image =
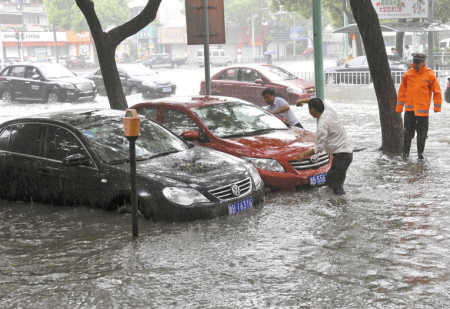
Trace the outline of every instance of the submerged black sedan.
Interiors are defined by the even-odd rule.
[[[37,201],[57,205],[87,206],[109,210],[115,210],[130,201],[129,143],[124,135],[122,118],[125,114],[120,111],[91,109],[43,114],[26,118],[11,120],[0,125],[0,197],[9,200]],[[185,221],[211,218],[243,211],[263,202],[265,191],[264,184],[255,168],[244,161],[227,154],[199,146],[190,145],[160,125],[146,118],[141,118],[140,135],[136,142],[138,207],[144,217],[168,221]]]
[[[142,93],[144,98],[158,98],[173,95],[176,93],[176,85],[169,80],[165,80],[158,76],[157,72],[151,70],[141,64],[117,64],[117,67],[125,95],[131,95],[139,93]],[[101,70],[99,68],[84,77],[91,80],[92,79],[98,88],[99,95],[106,95],[105,87]]]

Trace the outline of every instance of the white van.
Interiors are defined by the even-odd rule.
[[[231,58],[224,50],[220,49],[215,49],[211,48],[209,52],[210,60],[210,64],[213,65],[219,66],[220,65],[225,65],[229,66],[233,63]],[[204,65],[204,49],[199,49],[197,52],[196,61],[197,65],[201,67],[205,66]]]
[[[448,39],[444,39],[440,41],[439,46],[440,49],[450,48],[450,38],[446,38]]]

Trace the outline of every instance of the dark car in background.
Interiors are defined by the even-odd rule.
[[[0,197],[9,200],[37,201],[57,205],[86,206],[108,210],[117,210],[120,206],[130,203],[130,186],[129,143],[124,135],[123,126],[124,111],[91,109],[72,111],[61,111],[8,121],[0,125]],[[140,124],[140,135],[136,142],[138,209],[146,218],[169,221],[184,221],[211,218],[246,210],[264,201],[265,186],[255,168],[244,161],[224,153],[198,146],[190,145],[160,125],[143,117]]]
[[[126,63],[130,63],[134,62],[132,57],[129,54],[125,53],[120,53],[115,59],[117,63],[122,63],[122,64]]]
[[[142,62],[146,67],[151,68],[176,68],[180,66],[181,65],[185,64],[185,59],[183,58],[172,58],[170,54],[166,53],[160,53],[162,54],[157,54],[151,55],[145,60]]]
[[[63,58],[65,62],[64,61],[64,65],[70,69],[79,68],[84,68],[87,66],[85,61],[84,56],[67,56]]]
[[[90,99],[94,99],[97,94],[97,89],[95,85],[92,81],[82,77],[78,77],[72,72],[62,65],[43,62],[41,63],[29,63],[31,64],[20,63],[6,66],[0,73],[0,97],[2,101],[10,102],[14,100],[23,100],[52,103],[59,102],[73,102],[83,98]]]
[[[299,78],[295,75],[284,69],[277,66],[276,65],[244,65],[228,67],[211,76],[211,95],[225,96],[238,98],[260,106],[266,106],[262,96],[262,91],[268,87],[273,88],[278,96],[283,98],[290,104],[295,104],[298,99],[315,97],[315,84]],[[204,96],[205,92],[204,80],[201,84],[200,94]]]
[[[224,152],[243,159],[252,164],[256,167],[266,186],[278,189],[292,190],[306,186],[316,186],[324,183],[328,171],[331,165],[331,156],[325,153],[305,158],[302,162],[296,161],[299,153],[314,148],[315,137],[313,133],[288,124],[267,111],[248,102],[228,97],[200,96],[196,97],[174,97],[160,99],[138,104],[132,107],[139,113],[162,124],[173,132],[192,143]]]
[[[373,82],[370,74],[369,67],[366,56],[360,56],[349,61],[342,66],[338,66],[324,69],[325,83],[328,84],[339,84],[343,83],[348,84],[369,84]],[[388,60],[392,76],[396,84],[400,83],[403,75],[406,71],[410,69],[409,65],[411,62],[407,60],[396,59],[391,57]]]
[[[143,97],[148,98],[156,98],[168,96],[175,94],[176,90],[176,85],[169,81],[163,79],[158,76],[157,72],[151,70],[140,64],[117,64],[119,74],[124,92],[127,95],[142,93]],[[93,81],[97,86],[99,94],[106,95],[106,93],[103,78],[100,68],[98,68],[84,77]]]

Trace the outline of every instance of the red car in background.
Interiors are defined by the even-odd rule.
[[[266,106],[261,94],[264,89],[268,87],[273,88],[278,96],[284,98],[289,104],[294,105],[298,99],[315,97],[315,84],[299,78],[295,75],[278,66],[263,64],[257,65],[244,65],[228,67],[211,76],[211,95],[235,97],[250,102],[259,106]],[[201,83],[200,95],[205,95],[205,89],[204,80]]]
[[[139,113],[159,123],[191,143],[218,150],[241,158],[253,164],[257,169],[266,186],[287,190],[292,190],[304,186],[313,186],[323,184],[327,173],[331,165],[331,157],[325,153],[309,157],[301,162],[296,161],[298,154],[314,147],[315,135],[308,131],[290,125],[265,110],[250,103],[238,99],[226,97],[200,96],[198,97],[175,97],[153,100],[131,106]]]

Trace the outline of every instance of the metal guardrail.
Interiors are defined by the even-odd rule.
[[[324,79],[325,85],[339,84],[358,85],[365,84],[369,84],[373,83],[371,76],[369,71],[348,71],[344,72],[324,72]],[[447,84],[446,76],[450,76],[450,68],[442,70],[435,70],[436,75],[438,79],[440,86],[446,88]],[[315,82],[315,72],[293,72],[297,77],[308,81]],[[391,74],[395,85],[400,85],[402,78],[406,71],[392,71]]]

